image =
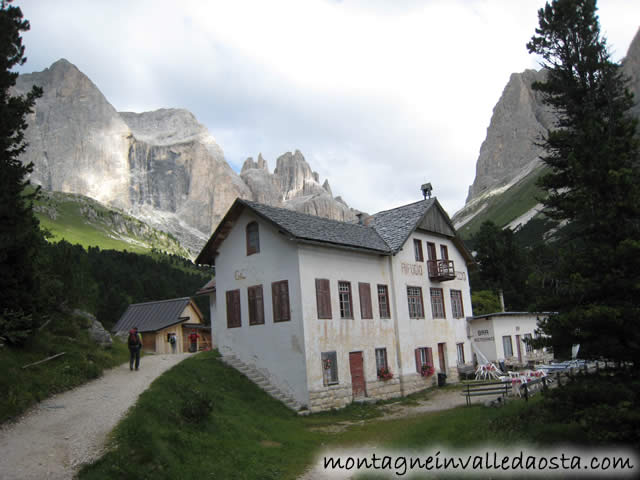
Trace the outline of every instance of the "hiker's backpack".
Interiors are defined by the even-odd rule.
[[[131,332],[129,333],[128,344],[130,346],[137,346],[140,344],[140,340],[138,334],[136,333]]]

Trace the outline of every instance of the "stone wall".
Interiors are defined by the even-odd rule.
[[[345,385],[331,385],[324,388],[312,391],[309,392],[309,403],[308,407],[311,412],[316,412],[325,410],[329,410],[333,408],[342,408],[348,405],[352,400],[352,388],[351,384]]]
[[[428,377],[424,377],[417,373],[414,373],[403,376],[402,378],[404,393],[405,396],[425,389],[433,386],[437,385],[437,376],[438,375],[434,374]]]

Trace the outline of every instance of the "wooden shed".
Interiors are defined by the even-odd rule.
[[[178,353],[189,351],[189,336],[194,330],[198,333],[197,348],[200,350],[212,348],[211,328],[203,322],[203,316],[196,304],[188,297],[160,301],[132,304],[126,310],[113,329],[112,332],[127,332],[135,326],[142,335],[143,343],[143,350],[147,352],[162,353],[171,353],[172,349],[168,339],[171,334],[175,334],[177,338],[176,351]]]

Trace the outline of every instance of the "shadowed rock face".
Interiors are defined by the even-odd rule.
[[[260,154],[256,163],[249,158],[242,170],[242,177],[235,173],[224,159],[223,151],[203,125],[186,109],[163,109],[143,113],[117,112],[88,77],[66,60],[60,60],[44,71],[19,76],[15,89],[17,94],[24,94],[34,85],[42,86],[45,95],[36,102],[34,113],[27,118],[29,126],[25,134],[29,147],[21,159],[25,162],[34,162],[34,170],[30,180],[48,190],[83,194],[109,205],[124,209],[153,226],[173,234],[194,253],[200,249],[235,199],[239,197],[279,206],[287,206],[287,202],[296,199],[291,205],[298,210],[339,219],[354,219],[349,207],[333,199],[327,182],[320,187],[318,174],[313,172],[299,151],[282,155],[273,174],[269,173],[267,164]]]
[[[486,138],[481,147],[476,166],[476,177],[470,188],[466,203],[468,204],[489,190],[505,185],[532,167],[532,162],[539,162],[539,158],[543,151],[536,143],[547,129],[553,126],[553,114],[542,103],[541,96],[531,88],[532,82],[544,80],[544,71],[525,70],[525,72],[512,74],[510,79],[494,109]],[[636,96],[636,104],[633,111],[636,116],[640,116],[640,33],[640,29],[631,44],[623,64],[623,71],[630,79],[629,88]]]
[[[476,176],[474,182],[470,187],[467,203],[488,190],[505,184],[517,176],[520,170],[539,158],[543,150],[534,143],[553,123],[553,116],[542,104],[539,94],[531,89],[531,85],[536,81],[543,81],[544,71],[526,70],[524,73],[513,73],[498,102],[495,106],[486,138],[481,147],[476,166]]]

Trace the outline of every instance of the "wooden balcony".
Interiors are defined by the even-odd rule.
[[[453,260],[428,260],[427,265],[429,277],[431,280],[438,281],[445,281],[454,280],[456,277]]]

